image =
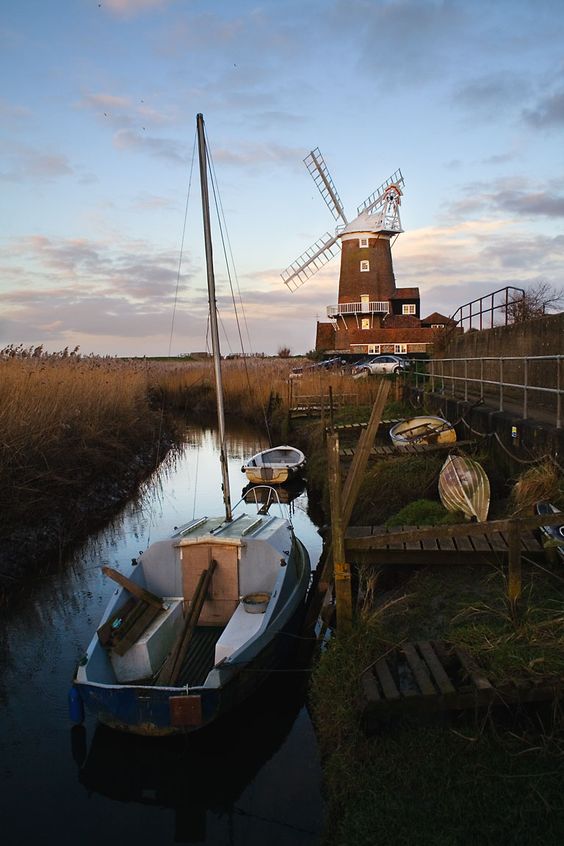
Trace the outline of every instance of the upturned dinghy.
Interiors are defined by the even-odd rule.
[[[261,451],[244,463],[241,469],[249,481],[256,484],[267,482],[271,484],[282,484],[299,475],[305,467],[306,459],[303,451],[288,445],[282,445]]]
[[[449,455],[446,460],[440,472],[438,485],[440,498],[445,508],[452,512],[461,512],[469,519],[475,518],[479,522],[487,521],[490,499],[490,485],[488,477],[482,466],[476,461],[468,457],[460,455]]]
[[[394,425],[390,430],[389,435],[395,447],[400,450],[416,445],[451,444],[456,442],[456,433],[451,423],[441,417],[427,415],[429,416],[419,416],[402,420]]]
[[[105,567],[105,572],[119,584],[76,671],[69,697],[71,719],[82,722],[85,707],[107,726],[143,735],[161,735],[191,732],[211,723],[247,699],[266,678],[286,660],[302,620],[311,572],[308,554],[286,517],[261,513],[233,515],[231,507],[223,409],[220,349],[211,245],[207,179],[207,158],[202,114],[197,119],[208,282],[208,295],[216,389],[224,516],[198,518],[184,524],[167,539],[153,543],[131,567],[127,575]]]

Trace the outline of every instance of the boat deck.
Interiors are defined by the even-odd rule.
[[[191,686],[197,686],[202,685],[215,662],[215,646],[224,630],[224,626],[198,626],[195,631],[178,679],[178,686],[189,684]]]

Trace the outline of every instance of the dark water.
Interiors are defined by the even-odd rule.
[[[318,749],[304,700],[305,672],[281,673],[271,678],[248,706],[208,732],[186,738],[155,739],[131,737],[104,728],[89,717],[83,727],[71,727],[67,713],[67,695],[75,665],[89,641],[115,585],[100,573],[102,564],[123,565],[178,524],[198,515],[223,514],[215,434],[211,431],[191,429],[183,455],[170,458],[136,503],[131,503],[113,526],[92,538],[64,566],[34,580],[24,596],[17,597],[0,611],[0,843],[4,844],[153,844],[186,843],[303,846],[318,843],[323,817]],[[262,446],[253,433],[231,431],[228,446],[233,503],[239,499],[245,479],[239,468],[243,460]],[[289,506],[296,532],[308,547],[313,565],[318,559],[322,543],[307,513],[307,499],[304,493]]]

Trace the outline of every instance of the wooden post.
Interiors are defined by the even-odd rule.
[[[334,415],[333,392],[332,387],[333,386],[329,385],[329,426],[332,431],[334,427]]]
[[[352,595],[350,566],[345,562],[345,554],[343,520],[341,500],[341,484],[339,460],[339,434],[331,432],[327,437],[328,453],[328,475],[331,513],[332,543],[337,622],[337,633],[348,633],[352,625]]]
[[[389,394],[390,384],[388,380],[381,379],[377,389],[376,397],[373,406],[370,419],[366,428],[361,433],[343,490],[342,498],[343,504],[343,522],[345,531],[348,526],[357,496],[361,485],[377,431],[381,421],[383,411]]]
[[[508,596],[512,605],[518,600],[521,594],[522,583],[521,572],[521,545],[519,520],[511,520],[509,525],[508,540]]]

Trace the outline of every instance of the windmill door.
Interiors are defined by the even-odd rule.
[[[361,295],[361,311],[364,313],[368,313],[370,310],[370,296],[367,294],[363,294],[365,295]]]

